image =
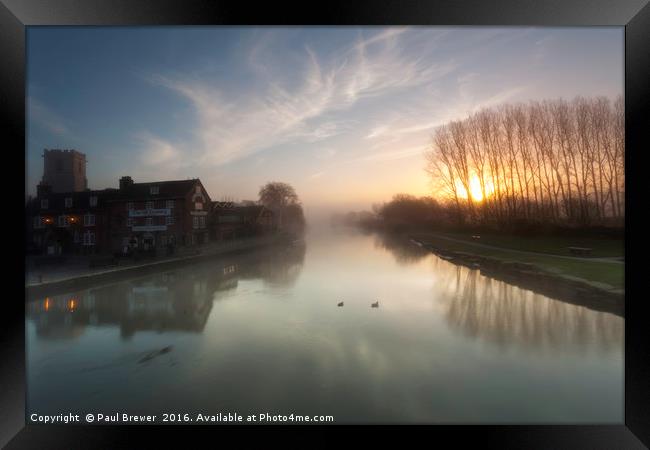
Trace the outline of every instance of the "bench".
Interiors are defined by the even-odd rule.
[[[568,247],[569,250],[572,255],[576,255],[587,256],[591,254],[592,250],[592,248],[577,247]]]

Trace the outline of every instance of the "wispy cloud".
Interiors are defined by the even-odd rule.
[[[349,131],[355,124],[344,121],[324,119],[327,114],[351,108],[363,99],[431,82],[451,70],[452,66],[447,63],[436,64],[424,61],[421,57],[401,48],[399,41],[406,28],[384,30],[369,37],[360,36],[356,42],[329,58],[320,57],[308,46],[304,46],[304,66],[299,81],[295,82],[279,76],[272,77],[265,63],[256,64],[256,58],[268,49],[265,35],[262,42],[255,44],[250,54],[249,62],[266,76],[264,89],[248,93],[232,94],[205,80],[194,80],[178,77],[153,76],[151,80],[178,93],[192,104],[198,124],[193,131],[196,143],[179,143],[175,147],[198,146],[200,164],[217,166],[226,164],[291,140],[301,139],[305,142],[311,143],[327,139]]]

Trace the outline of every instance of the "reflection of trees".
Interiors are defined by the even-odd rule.
[[[306,247],[304,243],[283,247],[275,247],[250,255],[240,262],[241,272],[240,276],[245,279],[256,278],[260,278],[268,284],[281,287],[289,287],[295,283],[301,273],[306,251]]]
[[[403,235],[387,233],[374,233],[375,238],[374,241],[375,248],[385,249],[392,253],[392,254],[398,263],[406,265],[415,263],[430,254],[427,250],[415,244]]]
[[[580,351],[590,348],[606,351],[622,349],[624,324],[623,319],[614,315],[559,301],[480,275],[479,271],[455,265],[436,259],[436,272],[443,301],[447,306],[446,318],[451,327],[460,330],[469,336],[486,340],[502,347],[513,345],[521,346],[531,350]]]

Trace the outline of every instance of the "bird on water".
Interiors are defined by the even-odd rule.
[[[379,307],[379,303],[378,301],[376,302],[371,304],[371,307],[373,308],[377,308]]]
[[[340,302],[336,305],[339,307],[343,307],[344,306],[344,302]]]

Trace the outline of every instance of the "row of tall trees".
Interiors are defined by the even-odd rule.
[[[427,156],[427,169],[438,192],[444,192],[455,207],[458,222],[488,225],[498,225],[524,222],[583,226],[622,224],[624,216],[624,101],[620,96],[613,101],[604,97],[588,98],[578,97],[571,101],[557,100],[503,106],[479,111],[463,120],[453,121],[436,129]]]

